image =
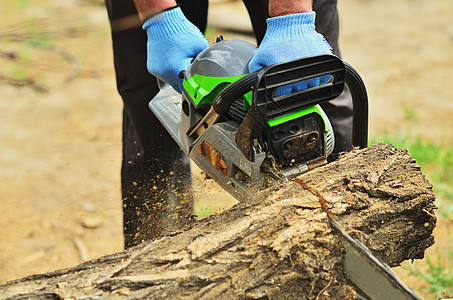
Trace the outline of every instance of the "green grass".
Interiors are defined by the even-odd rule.
[[[195,207],[195,215],[196,215],[198,219],[203,219],[221,211],[223,210],[221,208],[211,207]]]
[[[29,4],[29,1],[27,0],[17,0],[13,2],[14,4],[14,8],[17,10],[22,10],[27,8]]]
[[[422,281],[426,287],[421,288],[421,292],[426,293],[427,298],[438,299],[453,298],[453,249],[448,249],[447,253],[443,253],[437,248],[434,256],[427,255],[424,261],[416,262],[410,266],[404,265],[403,268],[412,276],[414,276]],[[447,240],[450,241],[450,234],[448,234]]]

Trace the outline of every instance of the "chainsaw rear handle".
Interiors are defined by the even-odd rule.
[[[218,115],[225,115],[232,104],[253,89],[254,105],[266,113],[266,119],[275,118],[293,111],[299,110],[334,99],[342,93],[345,83],[349,88],[351,93],[353,105],[353,145],[363,148],[367,147],[368,131],[368,99],[365,86],[360,76],[350,65],[333,55],[320,55],[272,65],[247,75],[236,81],[220,92],[213,102],[212,107]],[[334,78],[326,84],[316,87],[278,97],[274,96],[276,89],[283,86],[310,79],[319,77],[325,75],[330,75]]]

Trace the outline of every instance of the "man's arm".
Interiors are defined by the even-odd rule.
[[[299,0],[295,1],[281,0],[269,0],[269,17],[280,16],[294,13],[307,12],[312,12],[312,0]],[[140,19],[143,21],[156,14],[162,11],[175,6],[176,4],[175,0],[134,0],[136,6],[139,13]]]
[[[176,6],[176,1],[174,0],[134,0],[139,16],[142,21],[146,20],[152,16],[160,12],[170,8]]]
[[[295,13],[312,12],[312,0],[295,0],[291,1],[285,0],[269,0],[269,17],[281,16]]]

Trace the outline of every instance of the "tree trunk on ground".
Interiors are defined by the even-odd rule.
[[[65,269],[46,274],[35,275],[9,282],[0,287],[0,294],[7,298],[22,299],[31,297],[52,298],[99,298],[107,296],[139,298],[225,299],[238,298],[273,298],[277,299],[350,298],[354,296],[354,291],[342,271],[342,248],[336,234],[331,228],[316,197],[296,183],[290,182],[281,186],[261,192],[255,199],[239,204],[224,212],[194,223],[181,232],[119,253],[105,256],[69,269]],[[425,250],[434,243],[433,231],[436,223],[434,197],[431,185],[424,177],[419,166],[405,149],[395,149],[392,145],[379,144],[374,146],[345,154],[338,160],[299,177],[309,186],[319,192],[327,201],[338,222],[343,225],[349,234],[363,242],[381,261],[395,267],[405,260],[423,258]]]

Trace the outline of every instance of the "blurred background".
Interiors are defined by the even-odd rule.
[[[108,19],[102,0],[18,0],[0,2],[0,213],[0,282],[75,265],[81,261],[120,251],[123,247],[120,184],[122,102],[116,90]],[[383,1],[373,0],[340,0],[339,6],[341,27],[340,42],[343,58],[358,70],[367,85],[370,102],[370,143],[384,141],[409,150],[422,167],[423,172],[433,185],[437,198],[438,225],[435,232],[436,244],[428,250],[426,258],[412,263],[408,262],[396,270],[407,284],[427,298],[453,296],[453,241],[449,228],[453,221],[453,86],[453,5],[453,1],[437,0],[428,1],[414,0]],[[226,38],[240,38],[254,42],[248,17],[241,1],[211,0],[207,37],[211,44],[219,33]],[[197,200],[196,214],[203,217],[233,205],[236,201],[194,167],[194,187]]]

